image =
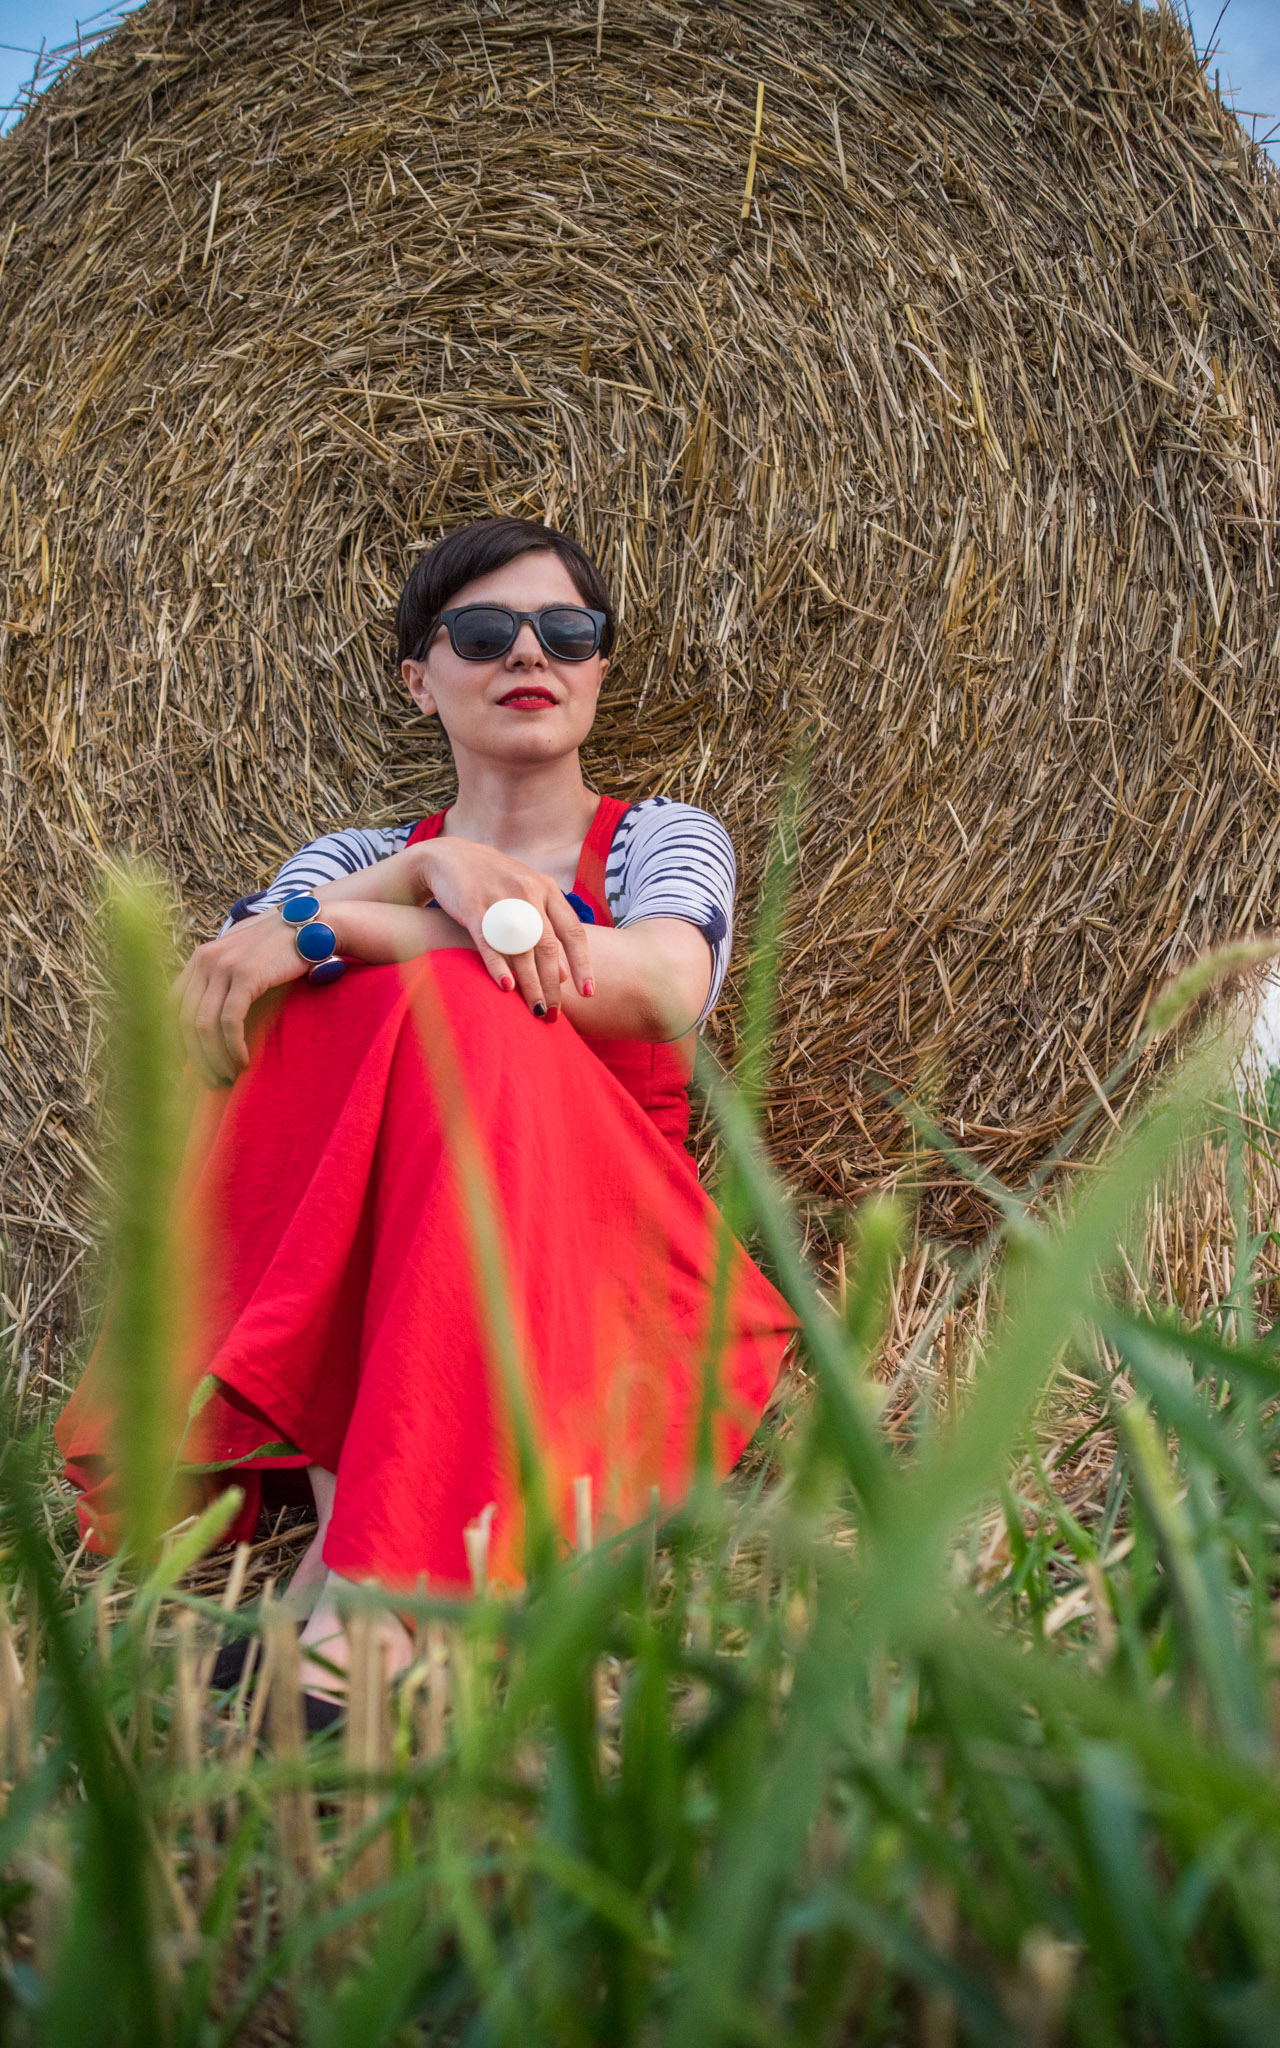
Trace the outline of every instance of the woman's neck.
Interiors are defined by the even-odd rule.
[[[458,760],[458,794],[445,822],[445,834],[480,841],[548,873],[576,854],[589,828],[599,799],[584,787],[577,751],[569,757],[538,764],[509,764],[463,757]]]

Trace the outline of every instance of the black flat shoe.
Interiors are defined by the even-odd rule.
[[[303,1692],[303,1702],[306,1731],[310,1735],[325,1732],[337,1725],[344,1717],[345,1708],[340,1702],[308,1692]]]
[[[249,1657],[253,1654],[255,1673],[260,1661],[261,1639],[255,1636],[238,1635],[226,1641],[219,1650],[213,1665],[209,1682],[211,1690],[224,1692],[239,1688]]]

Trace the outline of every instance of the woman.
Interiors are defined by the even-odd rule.
[[[334,832],[295,854],[268,889],[238,902],[220,936],[197,949],[179,981],[182,1026],[193,1063],[211,1087],[189,1160],[190,1195],[207,1243],[200,1326],[183,1369],[191,1409],[180,1457],[189,1470],[241,1479],[250,1527],[264,1466],[306,1466],[320,1525],[293,1585],[315,1601],[303,1646],[342,1663],[334,1596],[344,1580],[465,1587],[477,1528],[491,1536],[492,1571],[518,1578],[521,1534],[509,1404],[494,1358],[492,1274],[481,1274],[458,1148],[473,1133],[488,1174],[527,1401],[562,1527],[584,1476],[607,1523],[621,1527],[686,1487],[694,1457],[719,1222],[685,1149],[692,1036],[720,992],[730,945],[735,860],[724,830],[704,812],[657,797],[631,806],[586,789],[578,752],[590,730],[615,631],[612,603],[598,568],[574,541],[540,525],[498,518],[450,534],[415,565],[398,609],[400,671],[418,709],[440,719],[454,755],[458,795],[448,810],[415,826]],[[795,1323],[786,1305],[740,1251],[735,1253],[715,1450],[722,1471],[734,1461],[767,1400]],[[57,1428],[89,1542],[108,1544],[102,1387],[91,1366]],[[310,1663],[312,1690],[335,1681]]]

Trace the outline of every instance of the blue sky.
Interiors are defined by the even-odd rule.
[[[1204,50],[1211,38],[1221,46],[1208,68],[1219,70],[1224,97],[1229,95],[1243,119],[1246,112],[1262,115],[1256,127],[1259,139],[1280,120],[1280,0],[1230,0],[1215,35],[1215,30],[1223,0],[1191,0],[1190,13],[1198,45]],[[1274,141],[1280,145],[1280,131]]]
[[[1186,0],[1197,39],[1203,49],[1213,37],[1221,45],[1212,63],[1220,72],[1224,93],[1231,89],[1237,109],[1259,113],[1258,136],[1280,120],[1280,0],[1229,0],[1220,25],[1214,34],[1223,0]],[[35,52],[43,41],[52,48],[74,39],[78,21],[110,19],[115,10],[91,17],[65,0],[0,0],[0,44],[21,46],[20,50],[0,47],[0,109],[9,104],[32,74]]]
[[[22,87],[30,80],[42,41],[51,49],[75,40],[78,21],[86,27],[95,22],[112,20],[124,8],[108,8],[101,16],[95,12],[95,0],[87,0],[79,7],[62,0],[0,0],[0,46],[0,86],[0,109],[10,105]]]

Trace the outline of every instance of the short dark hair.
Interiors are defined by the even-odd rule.
[[[423,659],[440,615],[455,594],[470,581],[502,567],[524,553],[541,550],[554,552],[566,567],[585,605],[607,615],[599,650],[607,656],[615,638],[615,615],[611,595],[599,568],[578,542],[548,526],[512,517],[481,519],[446,535],[417,560],[404,587],[397,610],[398,661]]]

